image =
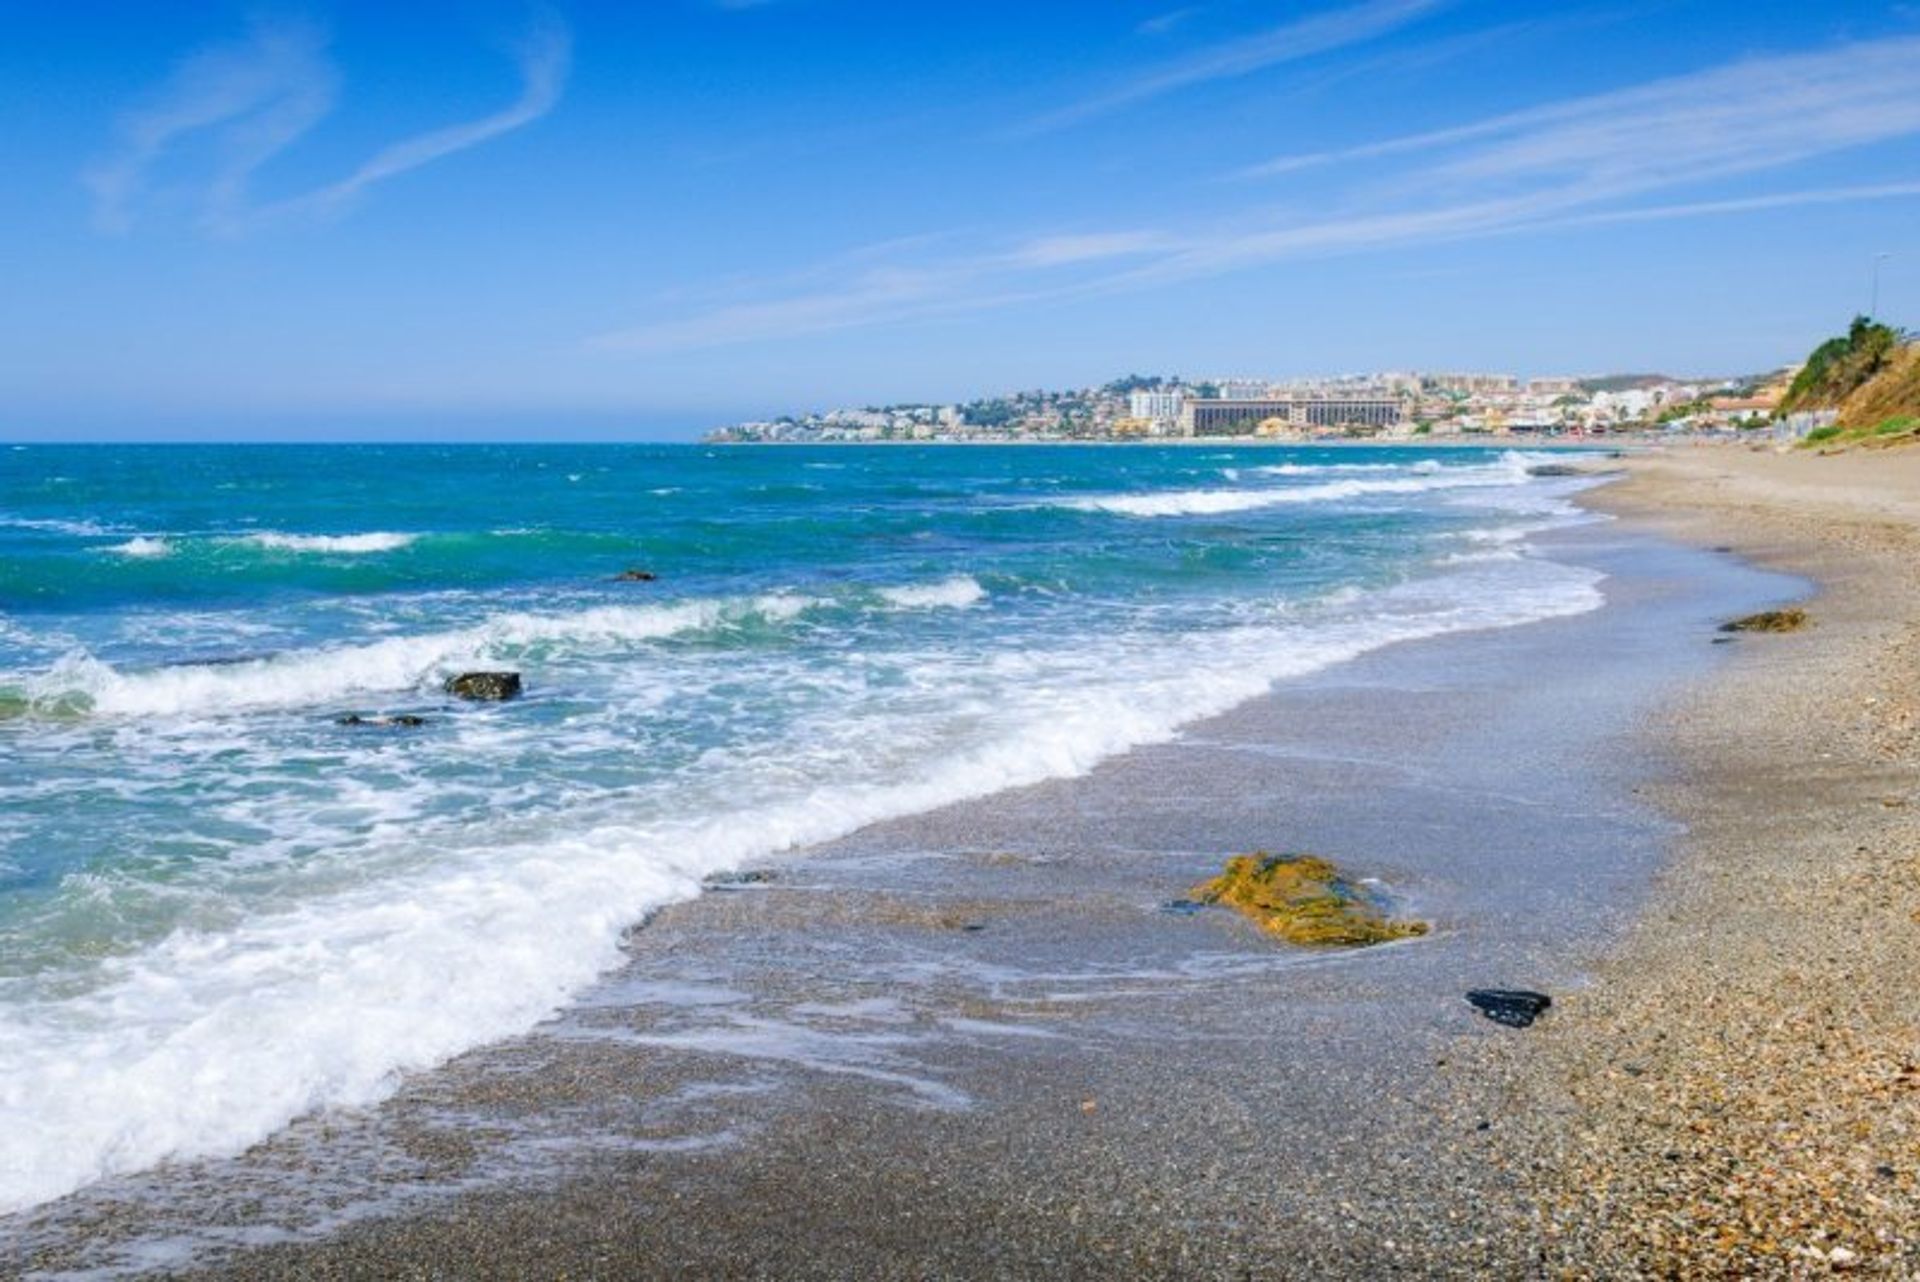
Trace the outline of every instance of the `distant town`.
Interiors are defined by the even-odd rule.
[[[1790,368],[1766,375],[1722,380],[1688,381],[1653,375],[1535,378],[1479,373],[1397,373],[1292,381],[1131,376],[1094,388],[1063,391],[1027,391],[961,404],[908,404],[835,410],[729,425],[706,435],[711,443],[997,442],[1174,440],[1189,438],[1245,438],[1295,442],[1343,439],[1406,439],[1430,437],[1585,436],[1744,429],[1771,424],[1793,373]]]

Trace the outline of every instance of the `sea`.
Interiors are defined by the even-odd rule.
[[[1569,500],[1592,480],[1541,467],[1547,456],[1498,449],[1391,447],[739,447],[560,445],[0,447],[0,1215],[172,1160],[238,1152],[311,1111],[374,1104],[411,1073],[539,1025],[612,967],[651,914],[724,876],[877,822],[1089,769],[1283,685],[1392,644],[1578,614],[1603,604],[1600,572],[1553,559],[1538,536],[1589,518]],[[521,698],[481,704],[450,696],[447,680],[473,670],[519,673]]]

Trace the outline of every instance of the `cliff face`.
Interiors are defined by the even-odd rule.
[[[1847,428],[1871,429],[1890,420],[1920,416],[1920,343],[1899,347],[1873,377],[1847,397],[1840,406],[1840,423]]]

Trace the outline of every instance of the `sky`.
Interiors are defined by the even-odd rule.
[[[1873,302],[1891,323],[1920,324],[1920,3],[1724,0],[1313,0],[1175,0],[881,5],[865,0],[236,4],[63,2],[8,6],[0,82],[0,439],[673,438],[742,418],[851,405],[964,400],[1020,388],[1083,386],[1130,372],[1283,377],[1393,369],[1741,374],[1788,364]]]

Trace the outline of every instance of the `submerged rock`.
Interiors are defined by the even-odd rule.
[[[1577,466],[1558,463],[1530,465],[1526,470],[1528,476],[1539,478],[1567,477],[1583,475],[1585,470]]]
[[[768,884],[775,880],[775,875],[771,870],[759,869],[751,869],[739,871],[710,874],[705,880],[705,884],[715,888],[728,889],[754,885]]]
[[[1489,1019],[1508,1027],[1527,1028],[1552,1005],[1552,1000],[1547,994],[1527,990],[1475,989],[1466,993],[1466,1000]]]
[[[427,718],[413,714],[399,714],[366,717],[359,714],[350,714],[337,719],[337,724],[344,726],[398,728],[416,728],[427,724]]]
[[[1795,607],[1781,610],[1764,611],[1722,624],[1720,630],[1727,633],[1750,632],[1783,633],[1796,631],[1807,625],[1810,619],[1804,610]]]
[[[629,568],[614,576],[614,582],[654,582],[659,577],[656,573],[645,569]]]
[[[1220,875],[1193,888],[1188,898],[1203,904],[1222,904],[1234,908],[1289,942],[1306,945],[1367,945],[1426,934],[1430,927],[1423,921],[1390,919],[1372,895],[1342,875],[1331,862],[1309,855],[1271,856],[1262,853],[1231,858]]]
[[[446,682],[444,687],[447,692],[459,698],[476,701],[505,701],[518,697],[522,692],[522,678],[517,672],[475,672],[457,675]]]

